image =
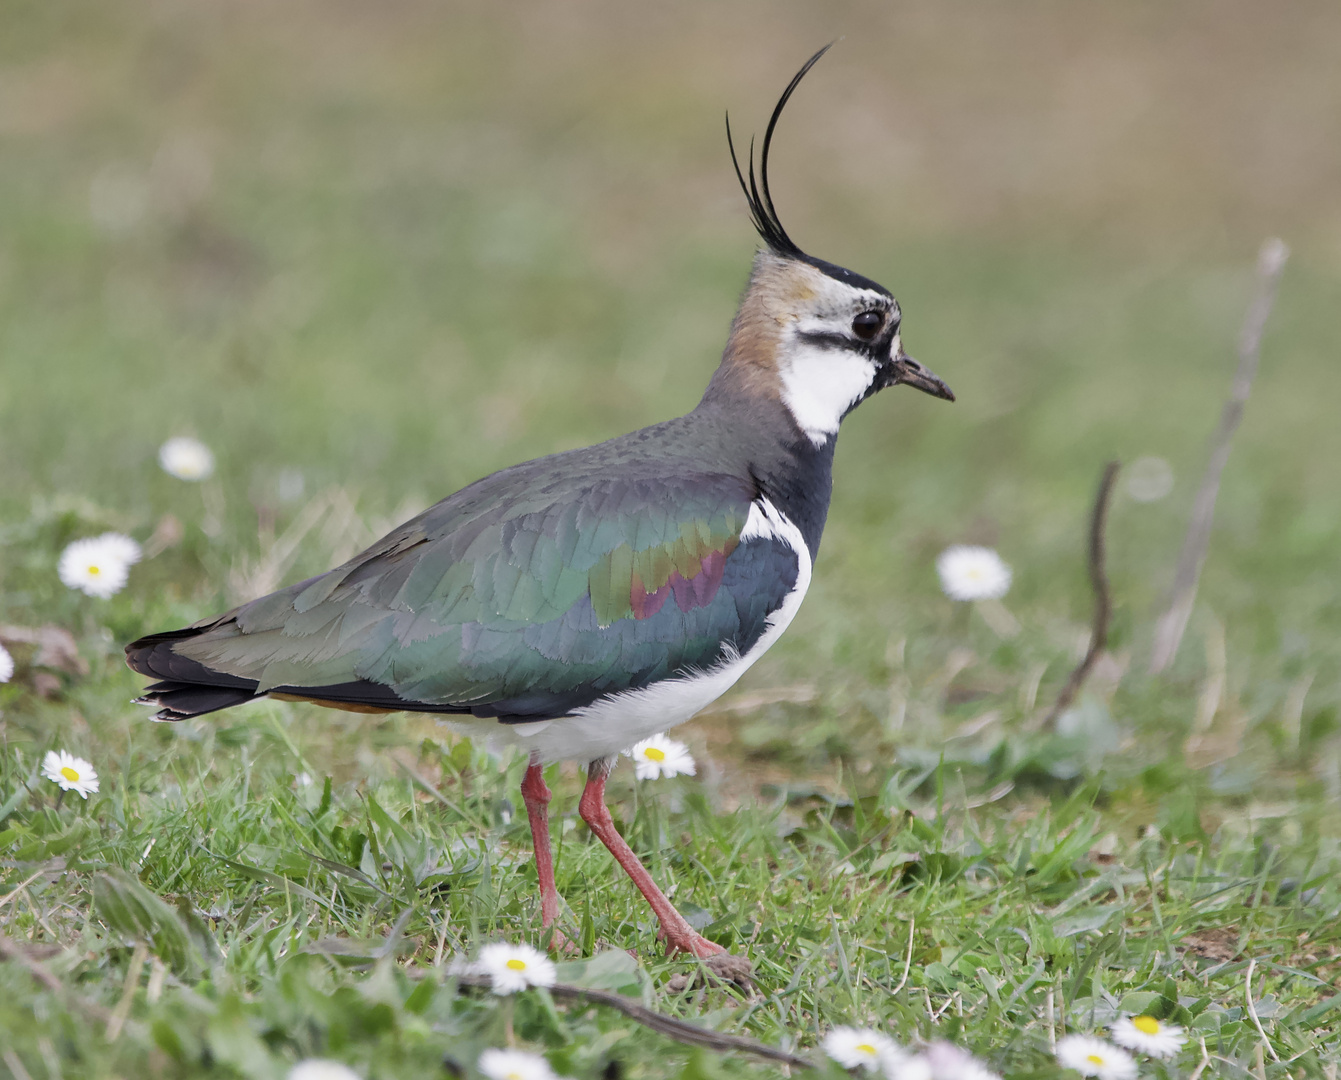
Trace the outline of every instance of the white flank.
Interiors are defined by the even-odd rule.
[[[523,747],[541,761],[572,760],[586,762],[618,754],[627,747],[688,720],[727,691],[781,636],[799,609],[811,581],[812,561],[800,529],[764,498],[753,503],[740,537],[742,543],[759,537],[784,543],[796,553],[798,562],[796,584],[778,608],[768,617],[766,630],[744,656],[724,648],[724,659],[709,669],[659,681],[646,688],[621,692],[554,720],[515,725],[501,724],[494,720],[463,717],[443,718],[443,722],[472,736]]]

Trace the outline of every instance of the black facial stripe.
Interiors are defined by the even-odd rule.
[[[881,335],[881,338],[866,343],[838,332],[799,331],[797,336],[800,341],[821,349],[839,349],[860,354],[875,361],[881,352],[883,342],[883,353],[888,354],[890,335]]]

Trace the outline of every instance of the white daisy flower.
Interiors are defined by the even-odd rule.
[[[306,1059],[295,1064],[288,1073],[286,1080],[361,1080],[359,1074],[349,1067],[340,1062],[324,1059]]]
[[[636,744],[623,752],[634,760],[637,779],[644,780],[671,777],[681,774],[695,775],[696,767],[688,748],[685,744],[662,735],[657,735]]]
[[[1172,467],[1167,460],[1156,456],[1145,456],[1135,460],[1127,467],[1124,484],[1126,492],[1134,501],[1145,503],[1157,501],[1164,498],[1172,491],[1174,484],[1174,475]]]
[[[937,1080],[931,1064],[923,1054],[907,1056],[894,1056],[884,1067],[884,1080]]]
[[[1133,1080],[1137,1073],[1137,1066],[1130,1054],[1106,1041],[1095,1037],[1082,1035],[1069,1035],[1058,1041],[1056,1049],[1056,1058],[1061,1066],[1079,1071],[1084,1076],[1096,1077],[1100,1080]]]
[[[918,1054],[899,1063],[887,1074],[890,1080],[1000,1080],[999,1075],[992,1072],[969,1052],[946,1041],[936,1041],[927,1046]]]
[[[97,774],[90,763],[74,756],[63,751],[50,751],[45,755],[42,766],[42,774],[51,781],[59,785],[62,791],[76,791],[82,798],[87,799],[88,795],[99,791],[99,783]]]
[[[129,537],[118,533],[109,532],[97,537],[74,541],[65,548],[58,563],[58,574],[62,582],[68,587],[102,599],[110,598],[127,583],[129,567],[140,560],[142,552],[139,544]]]
[[[483,974],[481,966],[478,962],[472,961],[466,956],[462,954],[457,954],[447,963],[446,970],[447,975],[478,975]]]
[[[481,1053],[477,1066],[480,1072],[490,1080],[559,1080],[544,1057],[521,1051],[490,1048]]]
[[[548,987],[554,984],[557,973],[554,963],[543,953],[527,945],[514,945],[507,943],[493,943],[482,948],[479,955],[478,968],[492,979],[492,989],[496,994],[507,995],[534,986]]]
[[[889,1037],[873,1029],[839,1026],[832,1029],[822,1041],[821,1048],[828,1057],[849,1069],[860,1067],[872,1072],[879,1071],[888,1075],[905,1057],[900,1047]]]
[[[979,546],[957,545],[945,549],[937,559],[937,569],[943,590],[952,600],[969,601],[1001,599],[1007,592],[1013,577],[1009,567],[993,549]]]
[[[11,654],[7,651],[3,645],[0,645],[0,683],[6,683],[12,678],[15,669],[15,665]]]
[[[1114,1041],[1119,1045],[1155,1058],[1165,1059],[1175,1057],[1186,1041],[1184,1029],[1178,1025],[1166,1023],[1148,1015],[1121,1018],[1110,1027]]]
[[[211,475],[214,469],[214,454],[205,444],[194,438],[185,435],[169,439],[160,446],[158,457],[161,468],[177,479],[192,482],[204,480]]]

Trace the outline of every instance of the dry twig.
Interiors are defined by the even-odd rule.
[[[44,956],[61,951],[58,947],[34,946],[0,934],[0,961],[13,961],[25,969],[33,979],[49,991],[65,997],[74,1012],[86,1014],[105,1024],[112,1018],[112,1012],[96,1002],[85,999],[63,983],[59,977],[42,962]]]
[[[1210,457],[1193,505],[1192,515],[1179,557],[1169,606],[1157,622],[1150,666],[1151,675],[1160,673],[1171,663],[1178,649],[1194,604],[1198,581],[1209,543],[1219,485],[1235,433],[1240,423],[1258,365],[1262,333],[1273,304],[1277,285],[1289,252],[1283,241],[1273,238],[1262,244],[1257,263],[1257,292],[1246,314],[1239,341],[1239,364],[1229,399],[1225,405],[1218,428],[1213,438]]]
[[[673,1040],[719,1052],[738,1052],[785,1064],[794,1068],[813,1068],[815,1063],[807,1058],[792,1054],[751,1038],[712,1031],[644,1007],[617,993],[567,984],[553,984],[547,990],[556,999],[603,1005],[615,1009],[636,1022]],[[486,975],[454,975],[458,985],[479,989],[492,989],[492,979]]]
[[[1261,1039],[1261,1044],[1265,1046],[1274,1061],[1278,1062],[1280,1058],[1267,1036],[1256,1011],[1252,989],[1252,978],[1255,970],[1256,958],[1251,958],[1245,976],[1245,1000],[1248,1013]]]
[[[60,993],[65,991],[64,983],[32,954],[30,948],[19,942],[0,934],[0,961],[14,961],[26,969],[33,978],[51,992]]]
[[[1076,697],[1101,653],[1106,648],[1111,611],[1111,602],[1105,568],[1105,534],[1108,510],[1115,481],[1121,463],[1112,460],[1105,467],[1099,483],[1092,512],[1089,539],[1089,574],[1095,597],[1095,606],[1090,643],[1084,657],[1073,671],[1045,719],[1043,726],[1051,726]]]
[[[129,1016],[135,994],[138,989],[141,974],[149,955],[148,947],[141,941],[136,946],[125,977],[122,995],[107,1021],[105,1037],[108,1042],[115,1042],[119,1037]]]
[[[47,868],[43,867],[32,874],[6,894],[0,898],[0,909],[4,908],[8,901],[23,892],[26,887],[38,878],[47,873]]]
[[[909,976],[913,949],[916,924],[915,917],[910,917],[909,938],[903,974],[898,984],[888,992],[890,997],[897,995],[903,988]]]
[[[1204,1036],[1198,1036],[1201,1057],[1199,1062],[1195,1069],[1189,1076],[1188,1080],[1199,1080],[1199,1078],[1210,1063],[1211,1058],[1207,1050]]]
[[[32,1080],[31,1075],[27,1071],[20,1058],[11,1049],[6,1049],[0,1057],[4,1062],[15,1080]]]

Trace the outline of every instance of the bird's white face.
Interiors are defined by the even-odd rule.
[[[787,313],[778,347],[777,366],[781,398],[803,433],[818,447],[837,433],[841,420],[859,401],[889,382],[888,369],[901,354],[899,332],[900,308],[888,294],[846,283],[801,263],[788,275],[802,279],[790,297],[792,310]]]
[[[877,284],[841,268],[804,257],[787,257],[763,250],[757,254],[750,284],[743,298],[720,370],[736,377],[754,393],[779,399],[805,438],[820,448],[835,436],[845,415],[866,397],[885,387],[905,383],[937,397],[954,400],[946,384],[902,351],[900,332],[901,311],[896,300]]]

